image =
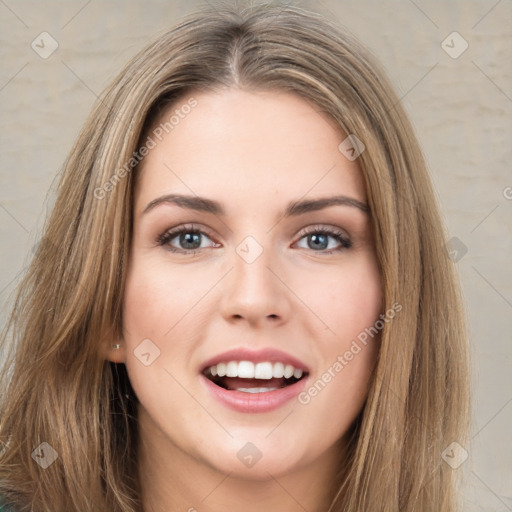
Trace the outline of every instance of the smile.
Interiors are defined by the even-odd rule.
[[[273,391],[295,383],[303,377],[303,370],[292,365],[281,362],[261,362],[256,364],[251,361],[230,361],[228,362],[222,362],[207,368],[204,374],[208,378],[215,384],[227,390],[234,390],[249,393],[260,393]]]
[[[250,352],[242,350],[224,354],[207,363],[201,373],[202,380],[206,385],[210,393],[225,406],[240,412],[266,412],[281,406],[299,393],[304,386],[304,381],[309,374],[305,366],[299,361],[279,351],[270,350],[255,352]]]

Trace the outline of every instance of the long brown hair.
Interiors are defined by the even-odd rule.
[[[17,294],[12,314],[2,336],[3,371],[0,417],[0,439],[4,445],[0,458],[0,494],[20,510],[141,512],[136,452],[137,426],[135,401],[123,364],[108,363],[98,355],[101,341],[121,334],[123,289],[132,232],[133,189],[140,149],[148,128],[165,106],[194,92],[234,87],[250,90],[283,90],[300,95],[331,115],[345,134],[355,134],[366,146],[359,160],[365,179],[377,255],[383,282],[385,309],[398,302],[403,310],[383,328],[378,362],[364,408],[354,428],[348,455],[341,462],[337,491],[329,511],[456,511],[455,472],[440,456],[452,441],[465,445],[469,413],[467,352],[464,316],[457,278],[445,247],[445,234],[423,158],[407,116],[383,71],[362,45],[333,22],[301,8],[276,4],[241,8],[205,8],[192,15],[144,49],[122,70],[93,110],[64,165],[54,208],[45,226],[44,235]],[[35,460],[47,443],[58,456],[45,470]]]

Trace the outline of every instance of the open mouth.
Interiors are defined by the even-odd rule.
[[[306,377],[308,373],[300,369],[293,366],[278,362],[265,362],[255,363],[248,361],[231,361],[226,363],[219,363],[204,369],[203,375],[216,385],[228,391],[236,391],[248,393],[264,393],[278,390],[293,385]]]

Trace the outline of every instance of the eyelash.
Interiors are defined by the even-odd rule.
[[[192,249],[177,249],[169,245],[170,242],[179,235],[186,233],[200,234],[211,238],[207,233],[197,228],[193,225],[189,225],[173,229],[165,232],[158,237],[157,241],[160,246],[168,245],[167,250],[174,253],[191,254],[193,255],[201,251],[204,248]],[[299,241],[306,236],[314,234],[327,235],[335,239],[340,243],[340,247],[328,250],[314,251],[323,254],[330,254],[352,248],[352,241],[346,237],[345,233],[334,228],[326,228],[319,226],[314,226],[305,229],[302,233]]]

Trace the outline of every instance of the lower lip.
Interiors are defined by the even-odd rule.
[[[271,391],[259,393],[250,393],[232,390],[227,390],[211,382],[208,378],[201,374],[200,378],[204,383],[210,393],[222,404],[230,409],[244,413],[258,413],[269,412],[277,409],[295,397],[302,391],[305,386],[306,377],[295,383],[285,387]]]

